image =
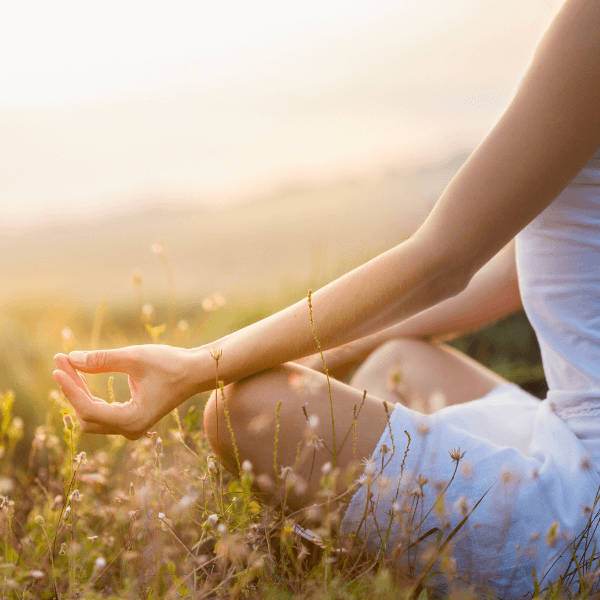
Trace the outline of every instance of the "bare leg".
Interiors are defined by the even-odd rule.
[[[497,386],[508,382],[503,378],[469,357],[454,349],[442,344],[436,344],[412,338],[403,338],[387,342],[374,351],[362,364],[351,379],[350,385],[358,389],[366,389],[375,396],[391,403],[401,403],[416,411],[429,414],[445,406],[456,404],[482,397]]]
[[[323,466],[330,462],[341,470],[336,491],[341,495],[358,474],[354,467],[360,460],[371,456],[387,422],[388,417],[382,401],[370,395],[363,400],[363,393],[343,383],[332,379],[331,384],[335,425],[335,443],[333,433],[331,409],[325,375],[293,363],[289,363],[225,387],[225,397],[240,461],[249,460],[262,488],[271,492],[263,482],[269,480],[275,485],[283,467],[293,467],[301,485],[288,493],[287,505],[294,510],[322,501],[319,492]],[[231,437],[226,425],[223,401],[219,393],[218,404],[214,393],[207,404],[204,420],[206,434],[212,447],[230,471],[237,473],[237,465]],[[280,402],[277,441],[277,473],[274,466],[275,439],[277,407]],[[314,432],[323,441],[324,446],[314,447]],[[354,448],[354,406],[358,414],[356,421],[356,447]],[[309,424],[304,414],[303,407],[315,426]],[[217,405],[219,429],[217,441]]]
[[[331,384],[335,425],[335,443],[326,376],[298,364],[289,363],[225,387],[225,397],[240,461],[249,460],[259,481],[271,481],[262,488],[273,492],[283,467],[293,467],[296,475],[304,485],[290,491],[286,504],[294,511],[323,500],[318,494],[323,466],[328,462],[338,467],[342,473],[352,470],[361,459],[370,458],[386,425],[391,406],[386,409],[385,403],[402,401],[411,408],[426,412],[433,412],[430,399],[436,393],[443,397],[443,405],[459,403],[482,396],[506,381],[461,353],[444,346],[413,339],[402,339],[384,344],[365,361],[352,380],[353,387],[332,379]],[[212,447],[230,471],[237,473],[237,464],[231,437],[226,424],[223,399],[213,394],[207,404],[204,421],[206,434]],[[390,372],[400,367],[402,374],[400,393],[387,387]],[[314,429],[325,445],[317,448],[311,445],[312,429],[304,416],[303,407],[309,417],[316,416]],[[356,468],[345,478],[341,474],[336,491],[341,495],[357,473]],[[354,449],[354,415],[362,405],[356,421],[356,445]],[[275,441],[277,436],[277,472],[274,465]],[[277,408],[279,403],[279,429],[276,437]],[[363,389],[369,390],[363,405]]]

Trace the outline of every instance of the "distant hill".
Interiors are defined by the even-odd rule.
[[[205,204],[199,195],[196,203],[171,200],[167,194],[110,214],[100,214],[94,222],[51,223],[28,230],[0,230],[0,301],[16,301],[29,298],[67,298],[95,304],[100,296],[112,301],[129,301],[132,296],[132,274],[136,270],[142,271],[145,293],[149,296],[166,294],[166,279],[159,261],[150,249],[156,240],[164,244],[173,273],[178,298],[200,298],[217,290],[227,293],[232,290],[276,290],[283,280],[323,277],[343,264],[395,245],[416,229],[428,213],[447,183],[467,158],[468,153],[461,153],[440,162],[416,167],[395,167],[370,178],[338,178],[325,183],[292,183],[251,199],[216,207]]]

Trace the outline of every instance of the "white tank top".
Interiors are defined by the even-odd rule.
[[[525,310],[539,341],[544,369],[549,387],[548,400],[553,403],[561,417],[580,416],[584,411],[600,414],[600,149],[556,199],[517,236],[517,261],[520,289]]]

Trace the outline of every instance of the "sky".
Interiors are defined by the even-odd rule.
[[[476,145],[508,104],[547,26],[562,3],[558,0],[327,0],[231,2],[53,1],[26,1],[5,3],[0,11],[0,209],[0,225],[18,226],[48,221],[87,218],[134,203],[170,201],[225,202],[298,178],[313,179],[372,173],[393,163],[429,161]]]

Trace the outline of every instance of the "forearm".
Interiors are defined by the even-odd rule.
[[[449,252],[435,251],[414,240],[408,240],[322,288],[312,295],[313,315],[316,333],[323,350],[341,345],[384,329],[399,320],[404,319],[461,291],[467,283],[465,270],[456,260],[452,264]],[[197,392],[209,389],[206,373],[210,369],[214,374],[215,364],[208,356],[212,346],[223,349],[219,363],[219,378],[227,383],[314,353],[316,345],[312,329],[307,300],[303,300],[274,315],[218,340],[209,346],[191,350],[195,363],[190,375],[198,380]]]
[[[403,337],[415,337],[439,339],[448,339],[478,329],[507,316],[522,308],[515,259],[515,245],[513,241],[477,272],[467,287],[460,293],[414,316],[372,335],[331,350],[325,353],[325,360],[328,370],[337,377],[342,377],[356,362],[365,358],[376,348],[387,341]],[[322,370],[321,357],[316,355],[309,360],[310,367]]]

